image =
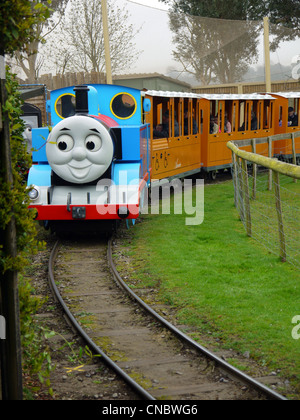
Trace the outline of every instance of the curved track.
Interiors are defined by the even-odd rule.
[[[132,291],[121,278],[113,262],[111,240],[107,244],[99,242],[90,244],[90,241],[60,245],[57,241],[52,251],[49,263],[49,278],[51,287],[56,297],[73,326],[95,354],[100,354],[102,358],[142,399],[151,400],[163,398],[172,399],[267,399],[286,400],[283,396],[243,373],[197,343],[159,315]],[[79,311],[93,314],[93,326],[83,329],[74,314]],[[65,284],[61,293],[55,283],[58,279]],[[116,287],[109,270],[120,287]],[[129,296],[131,300],[124,296],[124,289]],[[138,304],[132,302],[133,298]]]

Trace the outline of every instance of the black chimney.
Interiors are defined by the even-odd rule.
[[[88,86],[84,85],[79,85],[74,88],[76,100],[76,105],[75,114],[87,115],[89,113],[88,104],[88,93],[89,89]]]

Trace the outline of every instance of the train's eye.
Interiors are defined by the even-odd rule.
[[[86,148],[90,151],[94,152],[98,151],[101,147],[102,145],[102,141],[100,137],[96,135],[91,134],[86,137],[85,144]]]
[[[73,138],[69,135],[63,134],[57,140],[57,146],[59,150],[66,152],[71,150],[74,146],[74,142]]]

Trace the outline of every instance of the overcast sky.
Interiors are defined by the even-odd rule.
[[[150,7],[159,9],[163,10],[167,10],[168,8],[168,6],[167,6],[163,3],[158,0],[128,0],[128,2],[136,3],[141,5],[145,5]]]
[[[166,6],[157,0],[137,0],[139,1],[117,0],[121,4],[126,3],[126,7],[130,13],[131,17],[130,19],[136,27],[143,27],[135,39],[135,43],[138,50],[143,51],[134,71],[142,73],[152,73],[156,72],[165,74],[170,66],[177,66],[172,57],[172,34],[169,28],[169,20]]]

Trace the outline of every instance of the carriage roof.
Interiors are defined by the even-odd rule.
[[[268,94],[260,94],[256,93],[250,94],[200,94],[185,92],[158,91],[153,90],[149,90],[143,93],[149,96],[155,96],[169,98],[182,98],[195,99],[218,100],[265,100],[276,99]]]

